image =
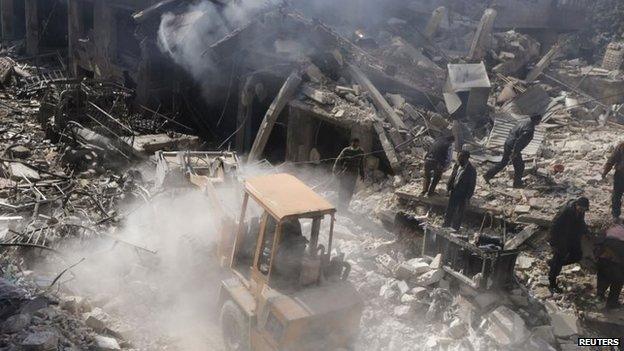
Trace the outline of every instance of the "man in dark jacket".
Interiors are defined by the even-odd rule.
[[[522,179],[524,170],[524,162],[521,153],[528,144],[533,140],[535,128],[541,121],[541,115],[532,115],[529,120],[518,123],[510,132],[504,145],[503,155],[501,161],[488,170],[484,176],[484,179],[489,185],[489,181],[508,165],[511,160],[514,168],[514,179],[513,186],[520,189],[523,185]]]
[[[354,192],[358,176],[363,179],[365,175],[364,168],[364,153],[360,146],[360,140],[357,138],[353,138],[350,146],[344,148],[336,160],[333,167],[333,173],[339,177],[340,188],[339,191],[339,201],[341,206],[348,207]]]
[[[425,157],[424,168],[424,178],[423,189],[420,196],[426,195],[431,196],[435,194],[435,190],[440,179],[446,167],[450,164],[452,152],[452,145],[455,139],[453,135],[443,136],[435,140]]]
[[[615,168],[614,182],[612,196],[612,215],[614,220],[618,221],[621,214],[622,197],[624,193],[624,142],[621,142],[611,154],[604,168],[602,175],[603,179],[607,176],[611,169]]]
[[[610,290],[606,300],[606,309],[612,309],[620,307],[619,298],[621,292],[624,285],[624,225],[618,224],[607,230],[605,237],[596,243],[595,254],[597,261],[597,295],[601,300],[605,300],[606,291]]]
[[[557,277],[560,273],[563,266],[579,262],[582,258],[581,240],[581,236],[589,233],[585,220],[585,212],[589,210],[589,201],[586,197],[581,197],[576,200],[570,200],[565,206],[554,218],[550,231],[550,244],[553,252],[553,256],[549,263],[550,268],[549,273],[549,287],[552,292],[562,292],[557,283]]]
[[[461,151],[458,156],[457,162],[454,167],[450,178],[447,185],[447,189],[449,192],[449,201],[446,209],[444,227],[451,226],[454,230],[459,230],[462,221],[465,208],[473,195],[476,185],[476,181],[477,175],[476,170],[473,165],[469,162],[470,154],[468,151]]]

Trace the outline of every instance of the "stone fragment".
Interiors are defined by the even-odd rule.
[[[551,320],[551,324],[554,329],[554,336],[561,338],[565,338],[570,336],[579,334],[578,321],[578,317],[571,313],[563,312],[558,312],[554,313],[549,313]]]
[[[425,287],[429,286],[438,282],[443,278],[444,274],[444,270],[440,269],[436,269],[438,270],[432,270],[423,274],[415,279],[414,283],[419,286],[424,287]]]
[[[441,254],[437,254],[432,261],[429,266],[433,269],[441,269],[442,267],[442,256]]]
[[[396,286],[396,288],[399,292],[402,295],[408,292],[409,291],[409,287],[407,283],[404,281],[398,281],[395,286]]]
[[[108,322],[110,318],[103,310],[99,308],[95,308],[90,312],[84,315],[86,316],[85,324],[90,327],[97,332],[101,332],[105,330]]]
[[[394,315],[399,318],[405,318],[410,314],[411,308],[409,305],[399,305],[401,306],[396,306],[394,309]]]
[[[22,313],[33,313],[37,311],[45,308],[49,306],[49,300],[43,296],[39,296],[29,301],[22,305],[21,310]]]
[[[19,332],[25,328],[30,324],[32,318],[29,314],[25,314],[21,314],[13,315],[5,320],[1,325],[0,330],[4,333],[10,334]]]
[[[33,332],[27,335],[25,339],[21,343],[21,349],[25,351],[40,351],[57,350],[58,344],[59,339],[57,334],[51,331],[36,331],[38,332]]]
[[[487,336],[500,345],[505,346],[509,346],[518,344],[525,340],[529,333],[526,327],[524,320],[517,314],[506,306],[499,306],[487,316],[488,326],[485,332]]]
[[[530,269],[535,261],[535,259],[524,255],[521,255],[517,257],[516,264],[516,268],[520,270],[525,270]]]
[[[410,294],[414,296],[415,298],[420,299],[428,295],[428,291],[426,288],[417,286],[419,287],[415,287],[410,290]]]
[[[451,323],[448,329],[448,335],[453,338],[455,339],[459,339],[465,336],[468,332],[468,328],[467,324],[460,319],[459,318],[455,318]]]
[[[403,262],[397,266],[395,273],[395,278],[402,280],[410,280],[430,270],[429,265],[423,262],[416,262],[406,261],[408,262]]]
[[[116,339],[99,335],[98,335],[94,337],[95,350],[100,351],[110,351],[121,350],[121,348],[119,344]]]
[[[498,302],[500,301],[500,297],[497,293],[483,292],[485,293],[481,293],[474,297],[475,302],[478,306],[478,307],[482,309],[486,309]]]
[[[10,149],[10,152],[14,158],[18,158],[23,159],[28,158],[31,154],[31,150],[21,144]]]

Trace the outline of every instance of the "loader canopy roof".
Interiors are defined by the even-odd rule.
[[[280,221],[285,217],[309,214],[312,216],[322,215],[335,212],[335,208],[327,201],[294,176],[287,174],[275,174],[250,178],[245,181],[245,190],[249,194],[263,207],[273,216]]]

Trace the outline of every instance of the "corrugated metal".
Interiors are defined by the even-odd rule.
[[[501,117],[495,119],[494,127],[493,128],[488,139],[487,146],[490,149],[498,149],[502,152],[504,143],[512,128],[518,123],[523,120],[508,119]],[[545,137],[545,127],[537,126],[533,139],[529,145],[523,150],[522,155],[529,158],[536,156]]]

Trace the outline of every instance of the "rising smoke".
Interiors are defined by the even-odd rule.
[[[254,15],[265,9],[277,6],[282,0],[253,0],[231,1],[226,4],[214,3],[207,0],[203,0],[190,6],[181,14],[165,13],[162,17],[158,33],[158,40],[161,50],[172,58],[175,62],[186,70],[202,87],[206,95],[217,84],[228,80],[227,76],[228,72],[223,72],[224,67],[213,62],[211,56],[205,54],[207,49],[234,30],[243,26],[251,20]],[[232,65],[236,62],[230,62]]]

